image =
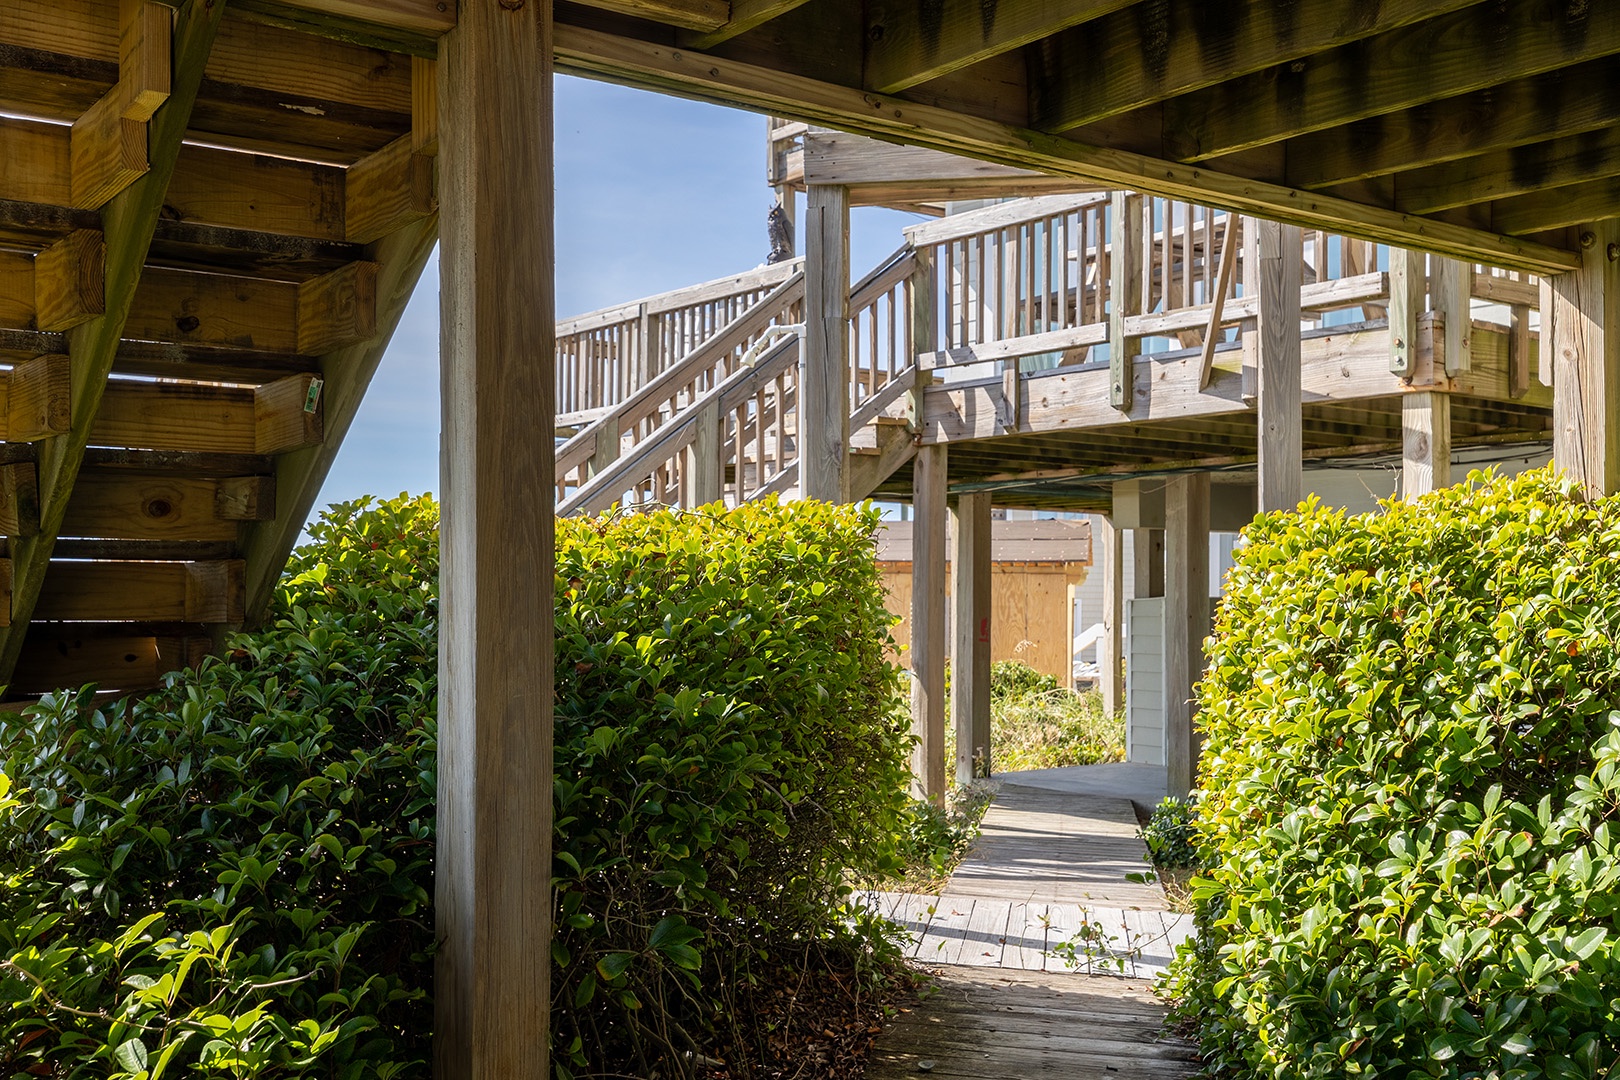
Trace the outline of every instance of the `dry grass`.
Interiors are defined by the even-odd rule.
[[[1103,711],[1100,694],[1056,688],[1044,691],[997,695],[992,699],[992,764],[996,773],[1118,761],[1124,759],[1124,717],[1107,715]]]
[[[1191,880],[1200,871],[1190,868],[1156,870],[1157,877],[1171,911],[1186,914],[1194,913],[1190,887]]]
[[[1057,680],[1034,670],[1019,661],[1000,661],[992,667],[991,767],[995,773],[1091,764],[1124,760],[1125,734],[1123,715],[1107,716],[1098,691],[1076,692],[1059,686]],[[954,729],[946,725],[946,762],[955,761]]]

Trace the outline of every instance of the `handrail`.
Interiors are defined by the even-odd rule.
[[[756,364],[735,373],[694,401],[625,456],[617,459],[558,504],[557,513],[562,516],[578,512],[597,512],[610,506],[633,481],[650,472],[695,441],[697,419],[716,405],[721,414],[735,408],[740,400],[757,392],[760,386],[788,370],[797,360],[799,341],[796,335],[791,335],[771,349]]]
[[[717,360],[766,327],[781,311],[803,297],[804,276],[801,268],[764,298],[670,367],[637,390],[621,403],[580,430],[557,450],[555,469],[560,477],[581,466],[594,455],[597,437],[611,421],[621,431],[645,419]]]
[[[916,264],[916,253],[913,245],[906,243],[882,260],[851,287],[849,307],[852,312],[864,307],[889,290],[912,273]]]
[[[797,485],[798,479],[799,461],[795,459],[787,464],[753,492],[749,494],[746,500],[750,502],[770,496],[783,494]]]
[[[656,315],[777,285],[803,269],[804,259],[800,258],[758,267],[748,271],[657,294],[629,303],[616,305],[577,315],[556,322],[556,337],[563,337],[640,317],[644,305],[648,315]]]
[[[990,206],[907,227],[903,232],[912,247],[930,247],[967,237],[1107,204],[1109,193],[1094,193],[1038,196]]]
[[[876,393],[866,398],[850,417],[850,429],[852,433],[861,430],[884,414],[884,410],[896,402],[914,387],[918,370],[914,364],[900,372]]]
[[[1089,324],[1064,329],[939,350],[928,355],[934,367],[959,366],[989,361],[1008,360],[1077,348],[1102,344],[1108,340],[1108,324]]]

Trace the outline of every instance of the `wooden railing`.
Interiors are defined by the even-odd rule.
[[[780,326],[802,323],[805,282],[801,263],[792,263],[786,278],[719,328],[708,330],[682,358],[668,365],[660,355],[656,374],[621,400],[578,417],[578,429],[557,451],[558,500],[564,506],[581,489],[599,490],[605,481],[596,478],[622,458],[643,460],[646,446],[667,444],[669,433],[664,430],[753,360]],[[698,493],[690,463],[675,453],[675,446],[645,474],[616,493],[627,501],[691,501]],[[785,454],[787,416],[779,403],[790,399],[797,373],[788,370],[770,393],[760,388],[757,412],[751,406],[739,419],[739,430],[756,429],[758,447],[773,447],[779,456]],[[626,466],[618,464],[610,475],[621,476]],[[684,334],[674,339],[683,345],[693,337]]]
[[[1255,314],[1253,270],[1245,264],[1253,223],[1209,208],[1126,192],[1024,199],[911,227],[905,235],[916,252],[927,252],[935,269],[936,364],[1022,360],[1063,367],[1105,362],[1113,348],[1149,358],[1202,347],[1212,335],[1217,348],[1235,345]],[[1300,233],[1302,260],[1302,324],[1320,327],[1385,318],[1389,294],[1389,251],[1384,246],[1316,231]],[[1419,310],[1437,312],[1465,325],[1474,319],[1472,298],[1502,304],[1516,324],[1527,324],[1537,304],[1538,284],[1523,273],[1419,255]]]
[[[607,407],[619,404],[679,360],[688,355],[802,269],[802,260],[792,260],[561,321],[556,328],[558,429],[574,429],[594,419]]]
[[[914,363],[911,320],[911,292],[916,259],[911,247],[907,245],[893,253],[852,287],[850,301],[850,345],[849,349],[851,409],[857,408]]]
[[[599,512],[617,503],[634,502],[625,493],[647,490],[660,469],[677,464],[682,505],[702,505],[721,500],[731,488],[733,504],[745,501],[772,478],[770,459],[774,450],[778,473],[787,461],[783,448],[783,421],[793,405],[792,374],[798,358],[798,341],[791,337],[767,349],[758,362],[737,372],[700,395],[685,409],[558,503],[559,514]],[[751,427],[761,441],[750,463],[745,448]],[[724,471],[727,460],[744,462],[728,485]],[[770,446],[763,444],[769,431]]]
[[[906,243],[853,286],[850,299],[849,354],[852,450],[869,455],[866,472],[881,479],[908,450],[890,434],[908,415],[919,358],[950,382],[1003,380],[1015,419],[1020,380],[1043,368],[1111,366],[1110,356],[1178,364],[1201,353],[1198,388],[1208,387],[1214,366],[1243,367],[1249,360],[1258,306],[1257,222],[1185,203],[1118,192],[1026,198],[908,228]],[[805,276],[802,259],[572,319],[558,326],[559,434],[572,434],[558,450],[558,499],[563,512],[598,510],[616,502],[737,503],[796,485],[799,326],[804,318]],[[1412,292],[1408,306],[1446,324],[1445,367],[1466,369],[1468,329],[1478,316],[1493,317],[1527,335],[1540,295],[1537,281],[1522,274],[1409,253],[1324,233],[1281,231],[1301,244],[1301,328],[1323,332],[1385,318],[1392,303],[1392,271]],[[957,370],[974,364],[1000,364],[1000,371]]]

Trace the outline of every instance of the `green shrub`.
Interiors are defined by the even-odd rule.
[[[433,838],[436,509],[425,500],[339,507],[311,530],[315,543],[296,554],[280,590],[275,621],[262,632],[235,639],[235,663],[210,662],[153,694],[98,711],[90,693],[54,695],[22,713],[0,712],[0,743],[18,790],[0,814],[0,1011],[0,1074],[152,1078],[199,1069],[210,1076],[425,1077],[429,1061]]]
[[[579,1045],[575,1066],[610,1064],[646,1076],[650,1060],[690,1050],[714,1016],[746,1009],[751,981],[830,941],[858,951],[871,943],[846,940],[846,876],[894,873],[907,800],[910,738],[896,671],[885,660],[888,622],[871,549],[876,512],[811,503],[767,504],[725,512],[659,513],[559,523],[559,678],[556,884],[562,917],[557,946],[557,1046]],[[733,1045],[722,1056],[744,1061],[761,1047]]]
[[[965,785],[952,784],[946,793],[943,806],[919,799],[910,799],[899,852],[902,863],[897,875],[887,878],[868,876],[861,879],[863,887],[917,891],[941,888],[978,838],[983,817],[994,797],[995,787],[989,782],[975,781]]]
[[[1269,514],[1252,525],[1228,580],[1200,696],[1206,738],[1198,828],[1206,877],[1194,883],[1202,941],[1177,959],[1172,982],[1217,1074],[1286,1078],[1355,1075],[1532,1078],[1603,1077],[1620,1063],[1620,872],[1614,817],[1620,809],[1620,595],[1620,502],[1584,503],[1568,483],[1540,471],[1508,481],[1475,474],[1467,484],[1358,518],[1308,503],[1299,514]]]
[[[1041,672],[1020,660],[995,661],[991,667],[991,699],[1023,698],[1050,693],[1059,689],[1059,679]]]
[[[1155,807],[1147,824],[1138,831],[1145,844],[1149,860],[1158,871],[1195,868],[1198,864],[1194,819],[1196,800],[1166,797]]]
[[[0,1049],[6,1072],[142,1080],[194,1070],[229,1076],[427,1077],[429,1070],[437,607],[437,508],[428,498],[333,507],[289,564],[269,626],[233,640],[233,660],[176,676],[158,693],[98,712],[89,693],[56,696],[21,714],[0,712],[0,741],[16,787],[0,814]],[[870,549],[872,513],[799,503],[718,513],[644,515],[558,522],[555,1010],[559,1072],[685,1074],[701,1045],[728,1050],[766,1036],[743,1022],[750,980],[820,950],[857,964],[885,946],[873,922],[846,923],[844,869],[892,870],[905,800],[908,743]]]

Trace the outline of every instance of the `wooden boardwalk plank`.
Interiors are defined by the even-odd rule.
[[[936,964],[959,964],[969,921],[974,907],[974,900],[942,896],[931,921],[919,945],[917,957],[925,963]]]
[[[1046,929],[1045,920],[1046,904],[1018,902],[1010,907],[1006,942],[1003,954],[1002,967],[1020,970],[1041,970],[1045,965]]]
[[[1090,1080],[1174,1080],[1195,1075],[1199,1063],[1196,1046],[1161,1034],[1165,1009],[1142,981],[1052,973],[954,968],[943,973],[938,989],[878,1040],[867,1076],[871,1080],[898,1080],[917,1076],[926,1062],[929,1076],[984,1080],[1051,1076]]]
[[[976,846],[953,875],[945,890],[945,896],[1055,902],[1091,902],[1105,906],[1164,909],[1163,892],[1155,884],[1131,882],[1127,875],[1145,872],[1145,849],[1137,834],[1137,821],[1128,799],[1070,794],[1005,783],[986,814]]]
[[[975,900],[973,911],[967,927],[959,963],[974,966],[1001,967],[1007,942],[1008,928],[1013,905],[1009,901],[990,899]]]
[[[864,902],[899,922],[912,936],[911,956],[941,972],[938,992],[892,1025],[877,1042],[868,1076],[873,1080],[892,1080],[925,1071],[934,1077],[983,1080],[1045,1076],[1104,1080],[1178,1080],[1197,1072],[1196,1047],[1163,1036],[1165,1009],[1146,980],[1165,971],[1177,945],[1192,934],[1191,917],[1169,912],[1158,885],[1127,880],[1147,869],[1130,800],[1005,784],[986,815],[980,841],[938,897],[874,894]],[[1053,951],[1066,942],[1074,946],[1073,962]]]

